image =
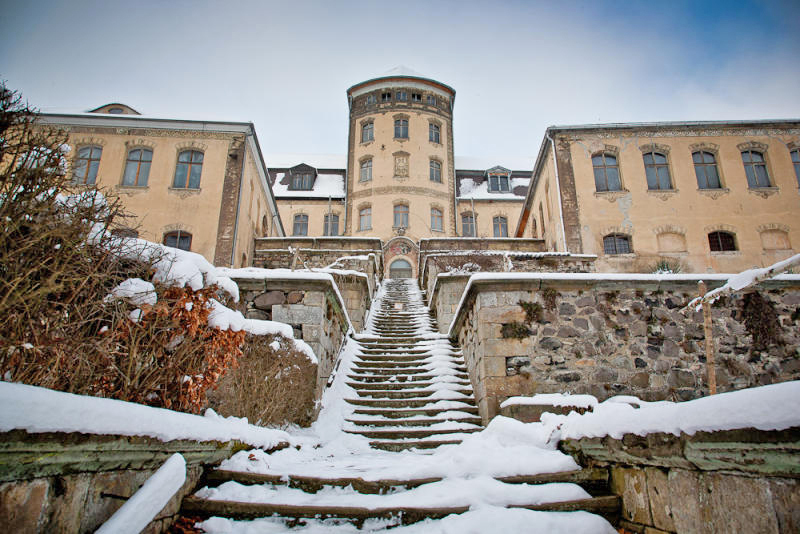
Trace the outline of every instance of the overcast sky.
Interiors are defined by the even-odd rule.
[[[345,153],[347,145],[347,87],[402,64],[456,89],[455,154],[504,161],[535,157],[547,125],[607,122],[781,118],[800,118],[800,0],[767,2],[739,1],[544,2],[392,1],[347,2],[263,1],[7,1],[0,18],[0,77],[43,111],[84,111],[112,101],[125,103],[149,116],[253,121],[265,153]]]

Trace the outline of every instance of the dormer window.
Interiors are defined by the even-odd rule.
[[[506,193],[510,191],[509,184],[509,179],[508,175],[489,175],[489,192],[498,193]]]
[[[292,190],[312,190],[313,186],[313,173],[298,173],[292,175],[291,187],[289,188]]]

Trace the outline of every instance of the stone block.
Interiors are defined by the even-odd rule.
[[[299,303],[303,300],[304,296],[303,291],[291,291],[286,295],[286,300],[288,304],[295,304]]]
[[[498,307],[498,300],[497,293],[493,292],[481,292],[478,296],[478,302],[481,308],[488,307]]]
[[[499,307],[483,308],[478,312],[478,317],[481,322],[486,322],[502,324],[517,321],[521,322],[525,320],[525,314],[521,307],[517,306],[497,306]]]
[[[694,387],[696,383],[695,374],[688,370],[677,368],[673,368],[669,370],[668,380],[668,384],[673,387],[679,388]]]
[[[544,337],[539,341],[538,346],[539,348],[545,350],[556,350],[562,347],[563,343],[555,338],[549,337]]]
[[[261,294],[254,299],[254,306],[260,309],[269,310],[274,305],[284,304],[287,300],[283,291],[270,291]]]
[[[131,496],[140,488],[153,472],[151,471],[138,471],[128,470],[99,473],[94,475],[87,492],[85,511],[81,519],[80,532],[93,532],[113,514]]]
[[[621,518],[648,526],[653,524],[647,493],[647,482],[645,470],[634,468],[612,467],[610,471],[610,484],[612,493],[622,497],[622,509]]]
[[[558,337],[564,338],[579,337],[582,335],[579,331],[572,327],[566,325],[559,328],[557,333]]]
[[[768,478],[769,489],[773,499],[772,502],[776,517],[779,532],[800,532],[800,480],[796,479],[788,479]]]
[[[485,377],[502,377],[506,376],[506,360],[505,356],[487,356],[483,358]]]
[[[674,526],[677,532],[688,532],[702,534],[708,534],[712,533],[710,522],[710,511],[708,505],[708,492],[698,472],[681,469],[671,469],[667,475],[670,495],[674,496],[675,504],[672,508]]]
[[[705,474],[709,491],[708,503],[711,513],[711,524],[714,532],[730,532],[760,534],[779,534],[777,519],[772,504],[772,499],[766,479],[714,473]]]
[[[307,342],[312,341],[320,341],[321,339],[320,332],[321,334],[321,328],[318,326],[304,324],[302,327],[303,340]]]
[[[672,510],[672,498],[670,491],[668,477],[668,472],[655,468],[646,468],[645,470],[647,481],[648,497],[654,526],[665,531],[675,531]],[[679,498],[678,503],[683,500]]]
[[[4,532],[13,533],[38,532],[41,526],[49,491],[49,484],[47,479],[36,479],[29,481],[19,481],[0,484],[0,516]]]
[[[649,373],[645,372],[641,372],[633,374],[629,380],[631,385],[636,388],[643,389],[648,387],[650,383],[650,377]]]
[[[581,373],[574,371],[567,371],[563,372],[554,373],[553,376],[554,379],[559,382],[567,383],[580,381],[582,377]]]
[[[321,291],[305,291],[302,303],[307,306],[321,306],[324,301],[324,293]]]
[[[80,474],[54,477],[52,484],[52,493],[49,506],[49,520],[45,530],[49,532],[78,532],[82,515],[84,511],[85,502],[91,478],[90,474]]]

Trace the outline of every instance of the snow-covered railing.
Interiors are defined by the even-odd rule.
[[[157,515],[170,501],[183,486],[186,480],[186,462],[181,454],[175,453],[143,484],[141,488],[122,505],[100,528],[96,530],[96,534],[139,534]]]

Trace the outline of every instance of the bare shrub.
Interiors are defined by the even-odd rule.
[[[217,390],[210,394],[211,404],[221,415],[228,416],[247,417],[251,423],[266,426],[285,426],[289,424],[310,426],[315,414],[314,396],[317,370],[317,365],[311,362],[306,355],[296,350],[292,341],[279,336],[250,336],[246,338],[239,366],[222,377]]]
[[[141,306],[136,323],[129,317],[138,307],[123,300],[103,301],[116,285],[129,278],[152,278],[154,259],[129,259],[124,240],[112,237],[110,233],[126,216],[117,197],[99,192],[94,186],[77,185],[68,177],[65,150],[66,135],[35,123],[35,114],[16,94],[0,84],[0,220],[4,221],[0,233],[0,378],[81,394],[95,395],[196,412],[204,408],[206,390],[214,385],[226,368],[234,364],[245,334],[213,329],[207,325],[209,299],[222,297],[214,287],[198,290],[157,286],[158,301],[154,307]]]

